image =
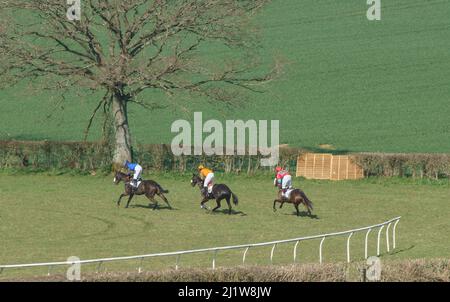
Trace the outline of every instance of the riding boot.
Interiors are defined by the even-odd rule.
[[[203,187],[201,190],[202,195],[206,197],[210,197],[209,196],[207,188]]]
[[[137,180],[133,179],[131,183],[131,184],[133,191],[133,192],[137,190]]]
[[[207,190],[208,194],[209,197],[212,198],[213,198],[212,190],[213,186],[211,185],[209,185]]]

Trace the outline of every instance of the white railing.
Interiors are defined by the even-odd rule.
[[[244,249],[242,264],[245,264],[247,253],[251,248],[266,246],[272,246],[270,257],[270,261],[272,264],[275,248],[280,244],[295,242],[293,253],[294,264],[297,260],[297,249],[300,242],[308,240],[321,239],[319,247],[319,262],[323,263],[323,244],[326,238],[340,236],[348,235],[346,248],[347,262],[351,262],[350,253],[350,240],[354,233],[366,231],[365,240],[365,258],[368,259],[368,237],[370,232],[374,229],[378,229],[377,242],[377,256],[380,256],[380,251],[381,233],[386,225],[386,242],[387,252],[390,252],[389,229],[393,223],[392,236],[392,248],[396,249],[396,226],[402,217],[397,217],[388,221],[378,224],[366,227],[340,232],[282,240],[260,243],[199,249],[182,251],[141,255],[120,257],[95,259],[87,260],[40,263],[5,265],[0,265],[0,273],[7,269],[39,267],[48,267],[49,275],[52,267],[57,266],[81,264],[87,264],[98,263],[97,270],[98,272],[101,266],[104,262],[108,262],[130,260],[141,260],[138,270],[139,274],[142,270],[142,261],[147,258],[158,257],[176,256],[175,270],[179,268],[179,263],[181,255],[193,254],[198,253],[213,252],[212,269],[216,269],[216,259],[219,251],[229,250]]]

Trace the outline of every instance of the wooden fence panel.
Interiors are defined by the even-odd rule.
[[[301,176],[310,179],[327,179],[336,180],[359,179],[364,177],[363,169],[353,162],[351,155],[336,155],[328,154],[306,153],[298,156],[297,165],[296,176]]]

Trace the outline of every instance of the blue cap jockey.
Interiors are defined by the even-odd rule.
[[[131,171],[133,171],[133,178],[130,184],[135,188],[137,188],[137,182],[141,179],[141,175],[143,170],[142,166],[141,166],[137,163],[132,163],[127,160],[124,163],[124,167]]]

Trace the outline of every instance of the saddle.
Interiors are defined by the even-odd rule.
[[[292,188],[288,188],[284,193],[282,190],[282,197],[287,198],[285,199],[289,199],[290,195],[293,190],[295,190],[295,188],[291,187]]]
[[[209,193],[207,188],[202,188],[202,194],[209,199],[214,199],[214,196],[212,192],[210,193]]]
[[[135,188],[131,183],[132,183],[132,181],[131,179],[129,183],[133,191],[133,192],[137,190],[142,182],[143,181],[142,178],[138,178],[140,179],[137,179],[136,186]]]

